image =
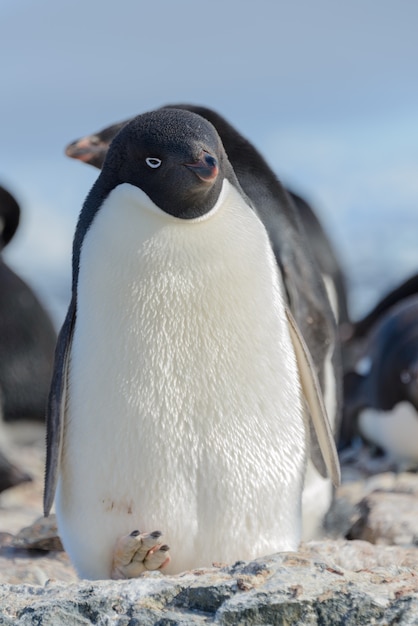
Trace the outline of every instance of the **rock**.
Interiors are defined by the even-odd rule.
[[[398,545],[418,545],[418,501],[409,494],[380,491],[376,491],[365,498],[359,503],[360,517],[348,533],[348,539],[363,539],[375,544]]]
[[[16,423],[11,425],[7,424],[9,438],[11,442],[8,448],[8,454],[13,462],[20,467],[24,467],[26,472],[32,476],[33,481],[24,483],[0,493],[0,531],[15,534],[22,528],[29,525],[42,514],[42,501],[45,460],[45,427],[40,424]]]
[[[342,469],[347,481],[336,491],[336,501],[327,521],[328,539],[302,545],[298,553],[275,555],[249,563],[240,563],[227,567],[216,567],[171,577],[149,572],[136,581],[79,581],[65,553],[60,552],[54,518],[40,519],[43,486],[44,444],[42,435],[36,445],[23,444],[11,453],[15,462],[23,463],[34,478],[33,482],[20,485],[0,494],[0,626],[41,624],[47,626],[92,624],[125,626],[156,625],[163,626],[205,624],[258,626],[264,624],[351,626],[360,624],[412,626],[418,624],[418,573],[417,524],[418,478],[417,474],[386,472],[370,476],[371,464],[364,453]]]
[[[354,568],[344,567],[335,560],[337,556],[353,550],[353,543],[345,541],[305,546],[298,554],[283,553],[249,563],[239,563],[229,567],[208,569],[171,577],[156,573],[148,573],[138,580],[122,581],[98,581],[94,583],[83,581],[73,584],[50,582],[43,586],[25,585],[0,585],[0,623],[5,625],[56,624],[93,624],[126,626],[215,624],[222,625],[254,625],[271,624],[332,625],[357,626],[361,624],[389,624],[410,625],[418,623],[418,576],[415,570],[417,559],[404,548],[389,548],[390,554],[385,554],[387,547],[356,542],[357,561]],[[362,549],[366,549],[369,568],[362,568]]]
[[[32,524],[20,530],[9,544],[15,548],[19,548],[28,550],[63,551],[63,547],[60,538],[59,539],[55,515],[50,515],[48,518],[40,517]]]
[[[22,483],[31,481],[32,477],[16,465],[10,462],[3,452],[0,449],[0,492],[4,491],[10,488],[18,485]]]
[[[394,546],[375,546],[366,541],[354,540],[347,541],[341,540],[334,541],[325,541],[311,542],[301,546],[300,552],[307,555],[308,558],[314,557],[317,559],[323,559],[334,564],[334,567],[349,570],[355,572],[368,571],[385,568],[390,568],[395,564],[400,567],[418,570],[418,550],[414,547],[407,548]]]
[[[0,548],[0,589],[3,584],[18,585],[22,583],[27,583],[33,585],[44,585],[46,581],[53,579],[65,582],[73,582],[77,581],[77,576],[69,561],[68,556],[63,552],[53,552],[47,553],[40,551],[17,549],[12,546],[6,546],[3,538],[3,544]]]
[[[380,543],[388,545],[416,545],[418,541],[418,476],[414,473],[401,473],[387,472],[358,481],[342,484],[337,491],[334,503],[327,516],[326,525],[328,536],[335,538],[344,537],[351,539],[362,539],[375,543]]]

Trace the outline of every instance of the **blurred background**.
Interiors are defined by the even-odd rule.
[[[99,172],[92,167],[64,157],[64,147],[72,140],[139,113],[168,103],[185,102],[210,106],[223,115],[263,153],[281,180],[313,204],[334,244],[348,278],[351,314],[355,318],[366,312],[385,291],[418,270],[418,3],[414,0],[353,0],[344,3],[333,0],[212,0],[209,4],[188,0],[120,0],[111,3],[100,0],[0,0],[0,64],[1,68],[0,129],[0,182],[17,197],[23,212],[20,229],[4,255],[9,264],[35,288],[59,327],[69,299],[71,244],[77,217],[85,197]]]

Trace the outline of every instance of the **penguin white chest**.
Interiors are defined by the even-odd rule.
[[[297,368],[285,316],[281,281],[264,227],[234,187],[225,180],[221,196],[209,215],[195,220],[181,220],[161,212],[142,191],[126,183],[116,188],[104,202],[84,240],[81,250],[76,323],[71,350],[64,443],[57,502],[58,520],[64,543],[81,575],[91,578],[108,577],[112,549],[117,538],[134,529],[163,531],[172,553],[171,571],[242,558],[251,558],[279,550],[296,549],[299,539],[300,501],[306,457],[306,435]]]

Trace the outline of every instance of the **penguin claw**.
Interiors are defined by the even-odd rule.
[[[163,534],[159,531],[154,531],[150,533],[141,533],[137,530],[120,538],[117,542],[114,550],[111,577],[113,579],[125,579],[139,577],[143,572],[161,569],[169,563],[170,557],[168,553],[169,547],[165,544],[157,543]]]

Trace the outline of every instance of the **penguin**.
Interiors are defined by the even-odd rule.
[[[333,315],[329,297],[330,292],[336,294],[344,290],[343,278],[337,285],[342,273],[335,269],[338,263],[324,232],[307,203],[284,188],[259,152],[218,113],[206,107],[184,104],[173,104],[166,107],[191,111],[210,121],[216,129],[242,188],[259,210],[260,216],[269,234],[274,254],[283,276],[289,306],[309,347],[325,400],[327,412],[335,437],[339,437],[342,395],[342,369],[338,326],[342,327],[346,320],[344,316],[345,305],[336,300],[338,311]],[[323,520],[333,500],[333,486],[326,473],[315,432],[311,429],[311,456],[305,481],[303,500],[303,538],[306,541],[324,536]],[[101,167],[112,137],[129,122],[123,121],[71,143],[66,150],[67,156]]]
[[[47,516],[55,496],[59,534],[81,578],[132,578],[146,570],[163,568],[167,573],[265,555],[273,552],[297,549],[301,534],[301,503],[309,446],[306,401],[327,470],[335,484],[339,479],[338,461],[312,354],[287,304],[287,291],[264,219],[273,210],[267,188],[255,180],[260,195],[256,204],[242,188],[216,129],[208,120],[188,110],[164,108],[137,116],[120,130],[112,142],[100,174],[83,206],[74,236],[72,298],[58,341],[47,418],[47,456],[44,507]]]
[[[0,187],[0,364],[0,384],[1,394],[0,399],[4,420],[8,422],[24,419],[44,421],[49,389],[51,380],[56,338],[56,332],[50,317],[29,285],[20,278],[6,263],[2,254],[4,249],[12,239],[18,227],[20,219],[20,208],[18,202],[4,187]]]
[[[370,351],[369,338],[374,335],[376,330],[384,320],[388,318],[388,314],[397,304],[418,294],[418,275],[414,274],[386,293],[364,317],[349,324],[350,330],[343,340],[342,346],[344,355],[344,407],[340,432],[339,450],[350,447],[359,434],[357,417],[358,406],[359,383],[362,379],[362,375],[368,372],[370,365],[370,359],[365,355]]]
[[[346,429],[350,426],[351,441],[358,432],[363,439],[382,450],[393,464],[401,469],[418,468],[418,295],[404,298],[381,314],[372,326],[365,338],[362,352],[359,356],[357,371],[352,371],[347,374],[345,412]]]
[[[33,479],[28,473],[9,460],[5,453],[10,443],[5,422],[27,419],[44,420],[47,399],[51,376],[56,337],[52,324],[30,287],[10,269],[3,257],[3,251],[13,238],[18,228],[20,220],[20,207],[14,196],[4,187],[0,185],[0,447],[0,492]]]

